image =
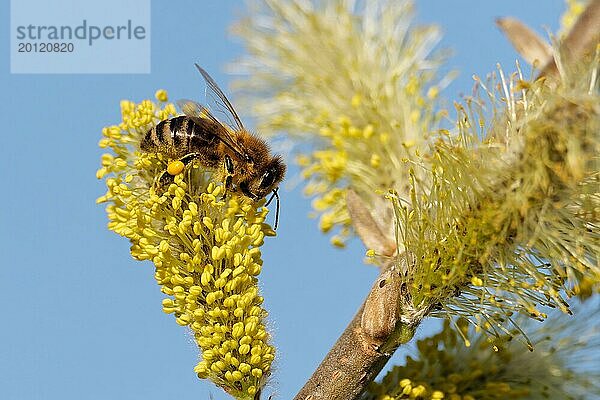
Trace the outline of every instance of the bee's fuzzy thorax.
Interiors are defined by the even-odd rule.
[[[255,167],[258,170],[268,162],[271,158],[269,145],[261,138],[254,134],[244,130],[245,131],[237,131],[237,137],[239,142],[248,152],[251,158],[251,162]]]

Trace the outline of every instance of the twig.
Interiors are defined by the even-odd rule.
[[[312,376],[293,400],[349,400],[358,399],[368,385],[378,374],[400,344],[407,343],[413,336],[420,318],[410,319],[401,313],[401,300],[406,294],[395,266],[382,272],[358,312]]]

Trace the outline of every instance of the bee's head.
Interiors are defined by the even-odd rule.
[[[255,179],[250,180],[246,185],[241,184],[242,192],[255,200],[261,199],[278,187],[280,182],[283,180],[285,174],[286,168],[285,164],[280,156],[274,156],[258,173]]]

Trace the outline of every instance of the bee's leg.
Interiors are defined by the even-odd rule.
[[[186,168],[189,164],[200,156],[199,153],[190,153],[179,159],[179,161],[183,162],[183,163]]]
[[[166,187],[171,184],[174,180],[174,176],[168,173],[165,169],[160,175],[158,179],[158,183],[159,187],[163,188]]]
[[[159,194],[159,195],[163,192],[164,188],[171,184],[174,180],[174,176],[169,174],[166,169],[160,173],[160,174],[155,177],[153,183],[152,187],[155,193]]]
[[[224,158],[225,162],[225,168],[227,175],[224,182],[225,186],[225,188],[224,197],[225,197],[228,191],[232,189],[232,179],[234,171],[234,168],[233,163],[231,159],[227,154]]]
[[[170,162],[167,168],[160,175],[155,178],[153,186],[154,186],[155,190],[164,188],[173,183],[174,177],[180,173],[193,161],[199,157],[199,153],[191,153],[186,155],[175,161]],[[178,162],[181,162],[182,166],[173,165]]]

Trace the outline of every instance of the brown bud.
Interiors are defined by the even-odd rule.
[[[402,282],[398,273],[395,269],[390,269],[382,274],[377,280],[367,298],[361,319],[361,328],[366,335],[374,339],[378,339],[385,338],[393,332],[400,317],[401,313],[400,299]]]

